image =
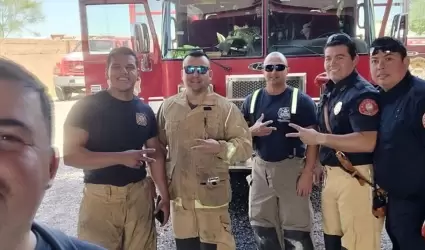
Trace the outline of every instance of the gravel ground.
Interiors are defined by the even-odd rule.
[[[82,171],[71,168],[67,166],[61,165],[53,187],[47,192],[36,216],[36,220],[58,229],[70,235],[76,235],[76,226],[78,210],[82,195]],[[243,175],[233,176],[234,189],[233,199],[230,208],[232,219],[233,230],[235,235],[238,250],[255,250],[252,232],[250,228],[247,213],[248,213],[247,202],[247,185]],[[313,238],[316,250],[324,250],[323,239],[323,234],[321,230],[321,215],[318,209],[320,205],[318,202],[319,192],[317,188],[312,196],[313,206],[315,212],[314,219]],[[159,234],[158,245],[158,250],[174,250],[175,246],[172,234],[172,230],[170,223],[162,228],[158,227]],[[385,231],[383,234],[382,249],[386,250],[390,250],[392,245]]]

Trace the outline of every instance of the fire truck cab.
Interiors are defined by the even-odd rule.
[[[181,79],[182,59],[187,52],[196,49],[202,49],[211,58],[211,68],[214,74],[211,86],[212,90],[226,97],[240,107],[245,97],[265,84],[261,71],[264,58],[271,51],[279,51],[287,57],[289,66],[288,84],[305,92],[317,101],[322,90],[315,80],[318,75],[323,74],[323,49],[328,37],[336,32],[344,32],[354,39],[361,58],[357,69],[364,77],[369,78],[369,68],[368,55],[371,42],[376,38],[373,0],[255,0],[251,1],[237,0],[80,0],[81,25],[86,89],[86,94],[91,94],[108,87],[105,78],[106,55],[92,52],[89,45],[89,36],[98,35],[107,35],[131,38],[133,49],[137,52],[141,65],[140,70],[142,79],[140,97],[156,111],[164,99],[184,89]],[[392,22],[392,35],[404,41],[406,37],[407,15],[397,15],[397,22]],[[231,170],[250,170],[249,164],[241,163],[236,166],[232,166]]]

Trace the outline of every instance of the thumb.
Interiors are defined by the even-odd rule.
[[[262,113],[260,117],[258,118],[257,122],[261,122],[260,123],[262,122],[264,118],[264,114]]]

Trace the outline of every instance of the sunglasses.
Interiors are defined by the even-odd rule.
[[[403,53],[402,48],[398,45],[382,45],[384,46],[379,46],[371,47],[370,50],[370,55],[373,56],[379,53],[379,51],[380,51],[386,54],[393,53]]]
[[[209,68],[210,67],[202,66],[185,66],[184,69],[185,73],[188,74],[194,74],[196,72],[199,74],[206,74],[208,72]]]
[[[287,67],[286,65],[282,64],[278,64],[274,65],[266,65],[264,66],[264,70],[267,72],[272,72],[273,70],[280,71],[284,71]]]

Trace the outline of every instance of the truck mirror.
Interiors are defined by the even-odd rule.
[[[408,27],[408,14],[406,13],[407,14],[402,14],[400,17],[399,32],[399,37],[398,39],[403,42],[404,45],[407,45],[407,41]]]
[[[144,23],[136,23],[134,26],[134,31],[135,41],[134,48],[135,46],[135,51],[141,53],[145,54],[150,52],[150,39],[149,35],[148,26]]]
[[[363,29],[364,29],[364,19],[365,16],[364,9],[365,11],[364,7],[364,3],[362,3],[358,5],[357,8],[356,12],[357,16],[357,24],[358,28]],[[361,20],[363,20],[362,24],[361,22],[360,19]],[[362,18],[359,17],[364,17]],[[361,14],[363,15],[360,15]]]
[[[392,37],[399,40],[404,44],[406,45],[407,44],[408,24],[408,14],[406,13],[404,14],[398,14],[394,16],[391,28],[391,34],[390,32],[391,37]]]

